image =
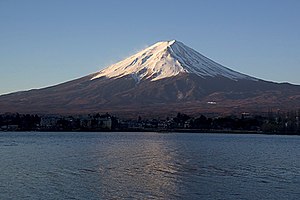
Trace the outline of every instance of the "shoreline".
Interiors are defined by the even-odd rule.
[[[158,133],[193,133],[200,134],[204,133],[219,134],[243,134],[248,135],[246,134],[267,135],[299,135],[300,137],[300,133],[288,132],[287,133],[273,132],[254,131],[248,130],[211,130],[191,129],[126,129],[122,130],[10,130],[12,131],[7,130],[3,131],[4,130],[0,130],[0,133],[13,132],[31,132],[40,133],[49,132],[53,133],[58,132],[56,133],[67,132],[75,132],[73,133],[79,132],[77,133],[84,132],[100,132],[98,133],[105,132],[112,132],[110,133],[117,132],[125,132],[123,133],[130,132],[138,132],[151,133],[149,132]]]

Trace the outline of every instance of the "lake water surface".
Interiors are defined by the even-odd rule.
[[[300,199],[300,136],[238,135],[230,134],[155,133],[45,133],[23,132],[0,132],[0,199],[125,199],[252,199]]]

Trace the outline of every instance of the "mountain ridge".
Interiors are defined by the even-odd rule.
[[[124,116],[148,115],[155,116],[160,116],[178,112],[183,112],[189,114],[203,113],[236,114],[243,112],[266,112],[271,109],[276,110],[290,110],[300,108],[300,86],[283,83],[282,84],[258,79],[232,70],[217,63],[179,42],[175,40],[157,43],[127,58],[98,72],[70,81],[49,87],[27,91],[8,94],[0,96],[0,112],[38,113],[43,114],[73,114],[103,112],[109,112]]]
[[[178,75],[180,73],[193,73],[203,78],[207,77],[222,76],[235,80],[242,79],[247,79],[258,80],[255,78],[232,70],[219,64],[197,52],[193,49],[176,40],[172,40],[170,41],[166,41],[158,42],[151,46],[129,57],[98,72],[91,80],[104,76],[111,78],[116,78],[131,74],[138,82],[143,79],[150,79],[153,81]]]

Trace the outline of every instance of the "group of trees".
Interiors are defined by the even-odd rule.
[[[269,113],[268,117],[266,118],[265,123],[262,124],[262,130],[265,132],[286,133],[289,134],[300,134],[300,120],[299,116],[300,112],[298,111],[289,111],[291,112],[281,113]]]
[[[225,130],[223,129],[232,130],[258,130],[262,125],[265,119],[260,116],[257,116],[249,118],[241,117],[241,118],[234,116],[218,117],[212,118],[208,118],[203,115],[201,115],[198,117],[189,117],[188,115],[184,114],[178,113],[174,120],[179,126],[184,127],[188,127],[193,129],[216,130]],[[182,125],[185,124],[186,126]]]
[[[24,114],[20,114],[16,113],[17,114],[6,114],[0,115],[0,127],[12,125],[17,125],[18,127],[18,129],[26,131],[33,130],[37,127],[40,123],[41,118],[37,115]]]
[[[51,130],[76,131],[103,130],[107,130],[107,125],[103,124],[109,122],[109,130],[118,130],[116,131],[128,130],[132,127],[144,130],[152,129],[152,131],[164,129],[169,130],[179,129],[192,130],[214,131],[218,130],[223,131],[253,131],[266,133],[285,134],[300,134],[299,112],[275,113],[270,112],[265,116],[258,115],[254,116],[249,115],[218,117],[210,118],[200,114],[198,117],[193,117],[179,112],[175,117],[171,118],[169,117],[163,120],[153,119],[147,119],[143,120],[140,116],[137,120],[121,120],[107,113],[103,115],[97,114],[89,115],[85,117],[76,117],[72,116],[64,117],[60,117],[55,123]],[[0,115],[0,128],[5,131],[5,127],[13,126],[17,126],[17,130],[23,131],[38,130],[42,130],[41,119],[38,115],[22,114],[15,113],[17,114],[4,114]],[[110,119],[108,121],[104,119]]]
[[[24,114],[14,113],[8,113],[0,115],[0,130],[9,131],[61,131],[88,131],[105,130],[109,130],[113,129],[118,126],[118,121],[116,117],[111,116],[107,113],[103,115],[97,114],[93,114],[85,116],[51,116],[44,115],[46,116],[41,117],[37,115]]]
[[[175,125],[177,125],[177,128],[182,128],[189,127],[190,129],[211,130],[233,130],[256,131],[267,133],[294,134],[300,134],[300,120],[298,112],[294,112],[290,111],[285,113],[275,113],[269,112],[267,116],[263,116],[259,115],[253,116],[248,115],[246,116],[242,115],[241,117],[234,116],[218,117],[212,118],[208,118],[202,115],[199,117],[191,117],[185,114],[179,113],[177,115],[174,119]]]

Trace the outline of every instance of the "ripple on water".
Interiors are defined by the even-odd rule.
[[[43,135],[26,133],[12,133],[0,135],[0,171],[0,199],[9,199],[12,195],[17,199],[124,199],[247,199],[297,199],[300,195],[298,187],[300,183],[300,137],[285,137],[250,135],[194,134],[121,133],[43,133]]]

